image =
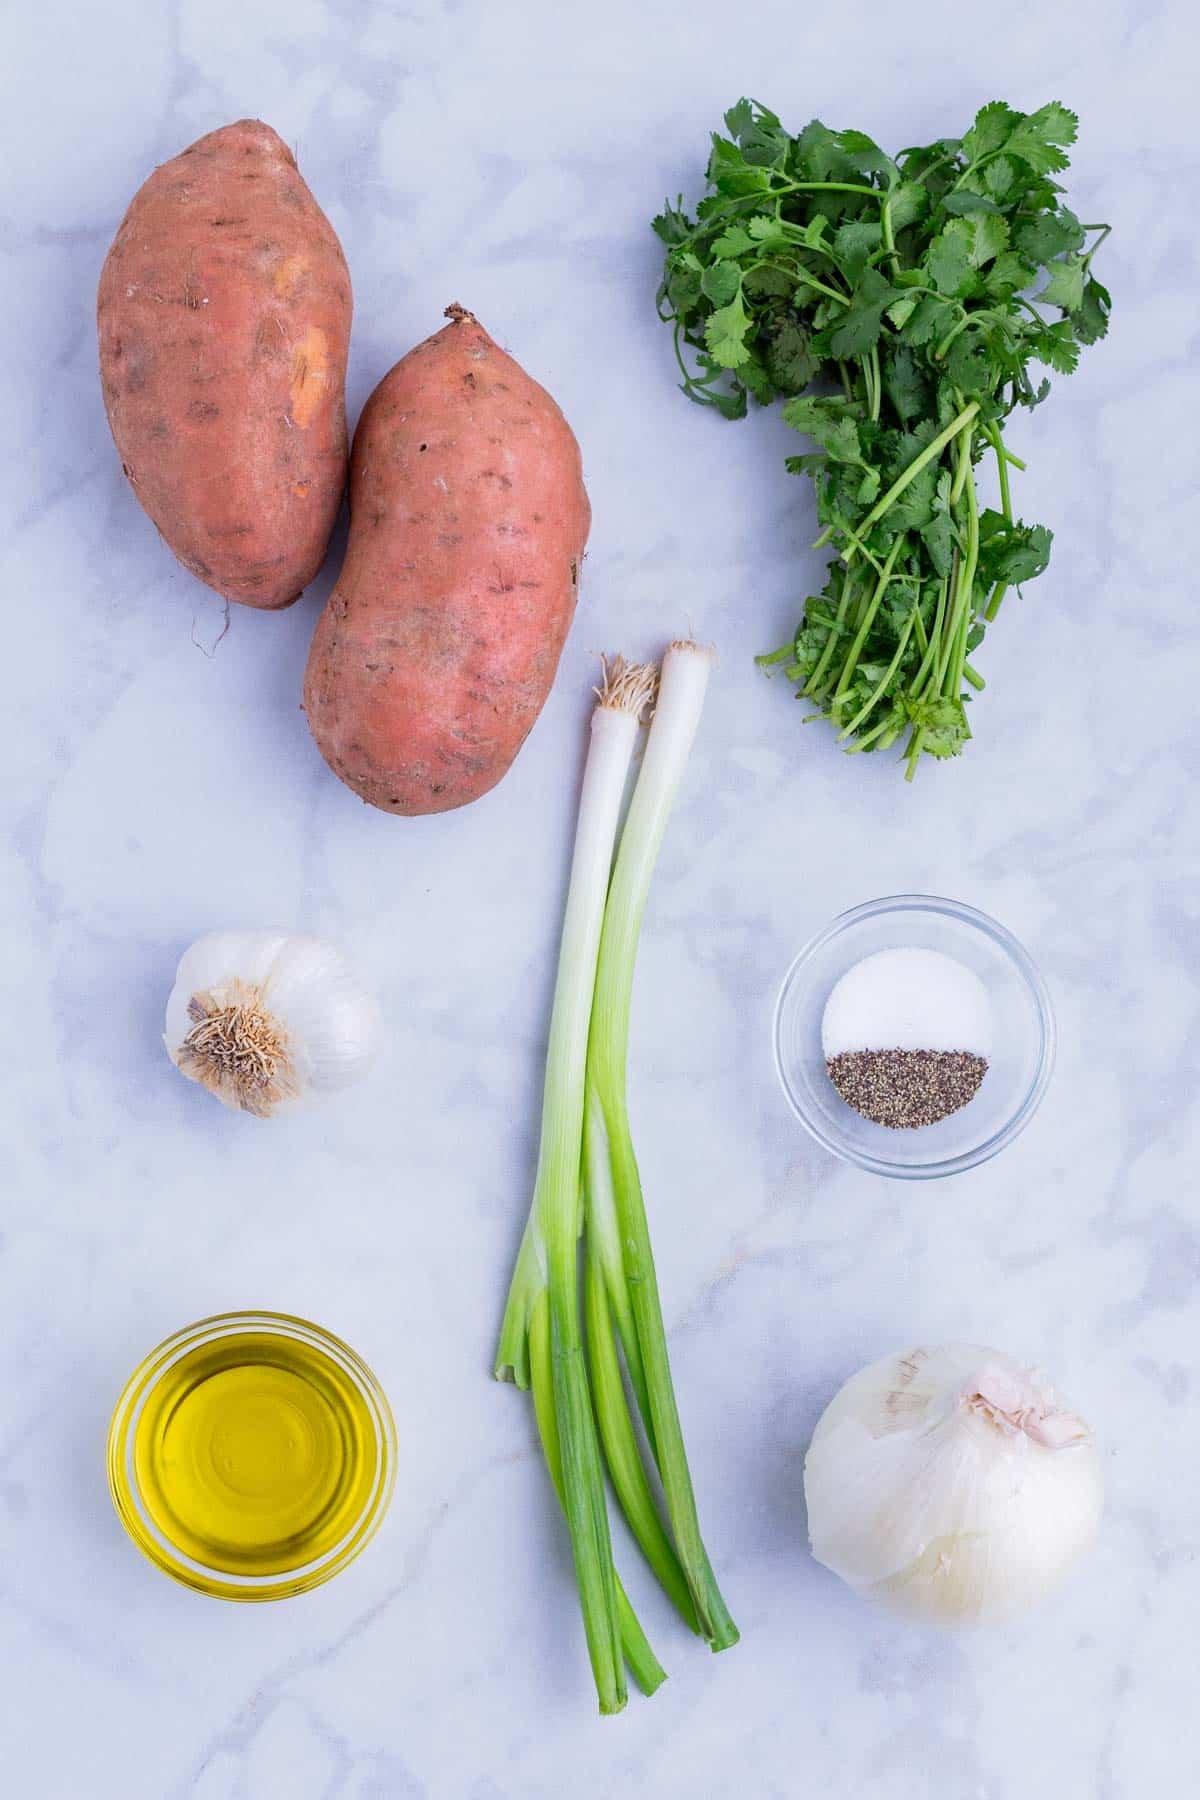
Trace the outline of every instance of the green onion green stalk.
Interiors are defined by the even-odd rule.
[[[695,735],[711,663],[710,652],[681,642],[664,657],[653,724],[614,865],[618,819],[641,714],[653,694],[656,671],[616,661],[607,674],[593,716],[559,958],[547,1057],[540,1150],[534,1197],[510,1287],[496,1360],[495,1375],[532,1390],[542,1448],[569,1527],[585,1635],[602,1714],[619,1711],[626,1702],[625,1666],[647,1695],[665,1678],[614,1570],[604,1479],[605,1467],[634,1538],[681,1618],[719,1650],[738,1636],[715,1580],[700,1532],[669,1365],[662,1313],[626,1103],[626,1056],[634,961],[648,886],[673,800]]]

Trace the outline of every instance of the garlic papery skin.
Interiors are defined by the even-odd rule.
[[[920,1620],[954,1625],[1009,1620],[1037,1602],[1093,1543],[1102,1511],[1103,1485],[1099,1459],[1089,1426],[1062,1406],[1049,1384],[1002,1353],[970,1344],[908,1350],[870,1365],[849,1379],[820,1418],[805,1461],[804,1480],[813,1555],[864,1597]]]
[[[167,1005],[164,1040],[175,1066],[231,1107],[264,1118],[348,1085],[367,1069],[381,1036],[378,1008],[336,949],[315,936],[274,931],[220,931],[201,937],[182,955]]]

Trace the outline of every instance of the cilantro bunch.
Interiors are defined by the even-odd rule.
[[[744,417],[748,401],[783,400],[783,418],[818,446],[787,461],[815,482],[821,545],[836,550],[821,595],[809,596],[793,640],[759,662],[780,664],[852,753],[902,744],[909,780],[923,755],[956,756],[971,736],[965,705],[985,683],[970,661],[1008,588],[1034,578],[1047,567],[1052,533],[1014,517],[1008,470],[1026,466],[1005,446],[1001,426],[1016,406],[1036,406],[1050,389],[1044,369],[1066,374],[1107,328],[1111,297],[1090,270],[1108,225],[1083,225],[1065,205],[1057,180],[1076,135],[1077,117],[1057,102],[1025,115],[998,101],[982,108],[967,134],[889,156],[860,131],[831,131],[817,120],[793,137],[766,108],[743,98],[725,117],[728,135],[713,134],[706,195],[690,218],[679,200],[653,222],[667,250],[658,311],[673,327],[684,393],[730,418]],[[1000,510],[979,507],[973,469],[989,453],[999,472]]]

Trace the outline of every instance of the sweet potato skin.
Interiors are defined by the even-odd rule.
[[[436,813],[465,805],[489,791],[506,774],[547,698],[574,611],[590,516],[577,442],[555,401],[467,313],[452,307],[453,322],[406,355],[375,388],[356,431],[351,460],[349,545],[341,576],[316,629],[306,672],[305,707],[315,741],[334,772],[368,803],[400,815]]]
[[[323,562],[346,481],[347,445],[344,387],[352,308],[350,277],[338,238],[301,177],[289,148],[268,125],[244,120],[211,133],[154,171],[135,196],[108,252],[98,287],[98,327],[101,379],[107,415],[124,469],[140,502],[180,562],[225,598],[261,608],[280,608],[295,600]]]

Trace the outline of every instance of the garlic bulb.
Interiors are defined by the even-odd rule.
[[[913,1349],[870,1365],[847,1381],[818,1422],[803,1474],[813,1555],[861,1594],[914,1617],[949,1624],[1008,1619],[1034,1603],[1093,1542],[1102,1510],[1102,1476],[1090,1428],[1061,1405],[1047,1383],[1000,1352],[972,1345]]]
[[[166,1010],[164,1042],[177,1067],[228,1106],[263,1117],[321,1093],[345,1087],[365,1069],[380,1035],[377,1006],[352,975],[338,951],[314,936],[261,931],[222,931],[202,936],[183,954]]]

